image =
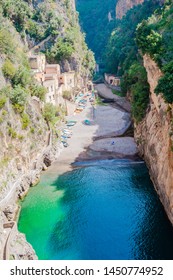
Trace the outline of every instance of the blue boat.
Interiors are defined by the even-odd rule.
[[[86,119],[85,121],[84,119],[84,124],[87,125],[91,125],[91,122],[90,121]]]

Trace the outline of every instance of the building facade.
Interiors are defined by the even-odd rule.
[[[105,73],[104,78],[105,76],[105,81],[110,85],[119,87],[121,82],[120,78],[115,76],[115,75]]]
[[[37,54],[39,55],[30,55],[29,59],[30,65],[34,75],[34,78],[42,85],[47,89],[47,92],[45,98],[45,102],[54,104],[55,105],[64,105],[65,102],[63,98],[63,91],[68,91],[73,92],[75,89],[77,83],[75,77],[75,72],[73,71],[69,72],[61,73],[59,64],[46,64],[46,60],[45,55],[41,54]]]

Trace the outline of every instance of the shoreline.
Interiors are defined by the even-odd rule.
[[[123,111],[110,105],[96,105],[94,109],[95,111],[95,118],[93,118],[93,107],[88,100],[87,103],[87,107],[81,113],[70,116],[67,117],[67,120],[73,120],[77,121],[76,125],[71,128],[73,135],[68,141],[69,145],[67,148],[63,148],[63,150],[60,154],[57,160],[53,162],[46,172],[50,173],[56,171],[58,176],[64,173],[72,170],[76,162],[92,161],[96,160],[113,159],[127,159],[136,161],[141,160],[138,154],[137,146],[134,140],[134,138],[127,135],[126,134],[131,127],[131,116],[129,112]],[[116,138],[120,140],[118,144],[119,145],[115,145],[119,151],[119,147],[127,140],[126,147],[126,152],[110,151],[111,144],[103,143],[104,150],[98,148],[99,141],[108,142],[116,141]],[[84,125],[83,122],[85,119],[89,119],[91,121],[91,125]],[[97,147],[92,149],[93,144]],[[113,117],[114,121],[111,121]]]
[[[76,126],[72,127],[72,138],[68,139],[69,145],[67,148],[61,148],[55,149],[54,160],[52,160],[49,167],[44,172],[44,169],[40,170],[39,177],[46,173],[50,175],[56,173],[56,177],[57,176],[72,170],[75,168],[74,164],[80,161],[83,162],[85,161],[90,162],[95,160],[114,159],[124,159],[139,160],[139,158],[136,145],[132,137],[126,137],[125,134],[130,126],[131,124],[131,119],[130,114],[125,111],[119,110],[110,106],[98,105],[94,108],[88,100],[87,103],[87,107],[79,114],[75,114],[66,118],[68,120],[77,120]],[[123,140],[128,138],[132,139],[127,144],[127,154],[119,153],[113,153],[113,151],[109,151],[111,146],[106,143],[103,143],[105,151],[99,151],[99,146],[97,143],[100,141],[108,141],[108,136],[109,138],[111,134],[110,142],[113,139],[121,138],[119,145],[121,145]],[[21,236],[21,238],[25,239],[23,246],[27,248],[30,252],[28,259],[37,259],[36,253],[30,244],[26,240],[25,235],[18,232],[16,233]],[[28,193],[30,188],[29,184],[27,188],[23,193],[21,197],[24,198]],[[92,123],[92,125],[84,125],[83,122],[85,119],[89,119]],[[20,211],[18,207],[18,212],[15,219],[16,225],[20,215]],[[92,147],[93,143],[96,147],[96,152]],[[34,187],[38,184],[38,180],[33,186]],[[19,198],[16,202],[17,206],[18,205]],[[49,150],[54,149],[52,146]],[[93,114],[93,110],[95,110],[95,114]],[[132,149],[131,144],[133,147]]]

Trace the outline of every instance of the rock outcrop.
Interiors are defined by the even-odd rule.
[[[135,127],[135,136],[141,156],[144,158],[149,169],[150,175],[160,199],[171,222],[173,225],[173,106],[165,103],[161,95],[157,96],[155,95],[154,90],[160,77],[162,74],[160,70],[154,61],[146,54],[144,57],[144,65],[146,69],[150,86],[151,95],[150,100],[150,105],[147,112],[146,116],[142,122]]]
[[[137,5],[141,4],[146,1],[148,0],[118,0],[117,4],[116,5],[116,18],[118,19],[122,19],[122,18],[127,12],[127,11]],[[166,1],[164,0],[153,0],[150,2],[155,2],[161,5]]]
[[[31,186],[36,184],[39,180],[41,171],[46,169],[54,160],[58,158],[61,148],[58,143],[54,144],[49,144],[46,148],[42,147],[38,151],[37,155],[39,155],[37,159],[36,158],[32,160],[32,164],[29,166],[23,163],[20,171],[15,170],[15,175],[19,177],[13,181],[9,181],[8,187],[4,193],[4,197],[0,201],[0,213],[1,217],[0,222],[0,259],[38,259],[31,245],[27,243],[26,239],[24,235],[18,232],[16,224],[16,217],[20,209],[17,205],[16,202],[26,194]],[[7,173],[12,172],[9,168]],[[30,156],[28,149],[28,156]],[[27,171],[27,166],[29,167]],[[14,168],[16,167],[14,164]]]
[[[128,10],[139,4],[141,4],[146,0],[118,0],[116,7],[116,17],[117,19],[121,19],[126,13]]]

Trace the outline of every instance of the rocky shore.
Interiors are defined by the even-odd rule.
[[[0,201],[0,213],[1,217],[0,222],[0,259],[37,259],[35,252],[30,244],[28,244],[24,235],[18,232],[17,227],[16,221],[20,211],[20,207],[18,204],[18,200],[26,195],[30,187],[36,185],[39,181],[41,171],[47,169],[58,157],[63,148],[57,143],[55,144],[51,144],[46,147],[34,163],[34,168],[28,171],[27,173],[19,175],[17,179],[13,184],[11,181],[11,188],[6,190],[3,197]]]

